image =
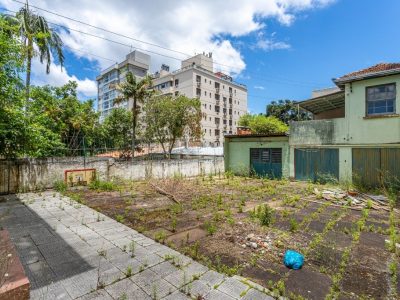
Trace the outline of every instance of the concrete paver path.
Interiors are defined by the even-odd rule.
[[[160,244],[130,228],[110,218],[55,192],[46,192],[40,193],[29,193],[5,197],[6,201],[0,202],[0,225],[9,231],[31,284],[31,299],[169,299],[173,300],[186,299],[196,299],[199,295],[206,299],[273,299],[263,292],[263,287],[237,276],[228,277],[214,271],[168,247]]]

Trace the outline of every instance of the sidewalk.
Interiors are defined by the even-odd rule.
[[[263,287],[237,276],[229,277],[211,270],[174,250],[161,244],[110,218],[55,192],[45,192],[43,193],[29,193],[6,197],[7,202],[0,202],[0,215],[7,214],[0,225],[9,231],[31,284],[31,299],[168,299],[172,300],[189,299],[252,299],[274,299],[261,292]]]

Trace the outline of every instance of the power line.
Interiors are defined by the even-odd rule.
[[[63,15],[34,5],[29,5],[35,8],[57,16],[63,18],[100,30],[119,36],[138,42],[145,44],[163,49],[169,51],[181,54],[190,57],[191,55],[186,53],[163,46],[138,39],[122,34],[103,28]],[[275,78],[271,78],[265,77],[265,79],[272,81],[276,81],[277,83],[298,85],[305,86],[309,86],[322,85],[319,83],[307,82],[303,82],[297,81],[282,77],[279,77],[283,80],[278,80]],[[70,28],[66,26],[49,22],[50,23],[56,26],[64,27],[64,28],[84,34],[99,38],[101,38],[110,42],[116,43],[122,45],[127,46],[129,45],[92,34],[78,30]],[[182,59],[163,54],[156,52],[135,47],[136,49],[154,54],[181,61]],[[214,61],[214,64],[232,69],[236,69],[236,66],[227,65]],[[25,4],[24,2],[17,0],[13,0],[13,1],[21,4]],[[251,74],[256,74],[247,71],[246,73]],[[133,47],[130,44],[129,47]]]

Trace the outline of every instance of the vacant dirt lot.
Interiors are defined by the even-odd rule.
[[[68,192],[70,196],[107,215],[212,267],[228,274],[239,274],[292,299],[377,299],[396,298],[400,293],[399,269],[400,259],[395,249],[389,247],[387,242],[399,233],[399,216],[393,211],[391,223],[389,211],[377,210],[372,207],[357,210],[345,205],[336,205],[314,194],[315,185],[308,183],[232,177],[227,178],[220,176],[189,179],[179,178],[127,183],[105,187],[114,190],[106,191],[101,186],[96,190],[86,188]],[[281,262],[286,249],[294,249],[305,255],[305,265],[298,271],[289,270]]]

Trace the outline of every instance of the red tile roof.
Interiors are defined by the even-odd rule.
[[[400,63],[380,63],[373,66],[357,71],[346,74],[336,79],[338,80],[345,79],[356,76],[366,75],[370,74],[384,71],[388,71],[398,69],[400,70]]]

